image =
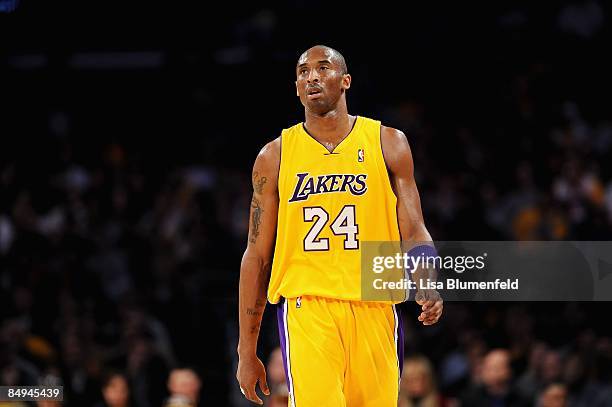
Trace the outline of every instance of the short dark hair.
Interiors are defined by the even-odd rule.
[[[307,50],[302,53],[301,55],[303,55],[313,48],[323,48],[331,52],[333,56],[333,58],[335,58],[337,62],[340,66],[343,74],[347,74],[348,72],[346,61],[343,55],[337,50],[333,48],[326,45],[320,44],[313,46]]]

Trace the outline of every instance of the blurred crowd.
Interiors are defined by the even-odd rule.
[[[250,166],[259,148],[276,134],[260,133],[251,118],[219,117],[224,126],[215,127],[208,108],[223,89],[205,89],[197,81],[151,114],[151,94],[138,89],[125,102],[111,98],[74,103],[36,104],[28,111],[30,100],[4,110],[0,169],[0,385],[63,384],[66,407],[141,407],[213,405],[246,405],[234,382],[237,336],[237,284],[239,264],[246,241],[250,195]],[[594,1],[565,1],[549,19],[545,38],[534,34],[534,10],[527,6],[499,10],[493,30],[503,52],[474,62],[469,68],[430,65],[433,71],[407,74],[407,84],[427,83],[421,91],[404,92],[404,85],[376,77],[376,71],[349,58],[360,54],[358,44],[346,49],[349,69],[356,80],[348,96],[350,112],[376,118],[405,132],[411,144],[426,224],[434,240],[612,240],[612,111],[596,90],[606,89],[607,66],[598,59],[606,50],[608,9]],[[406,354],[400,392],[400,407],[483,406],[597,407],[612,406],[612,344],[607,303],[534,303],[518,304],[448,303],[441,323],[425,329],[417,323],[415,304],[406,304]],[[266,11],[236,21],[231,44],[221,44],[214,56],[223,84],[261,64],[248,58],[258,53],[288,60],[289,72],[299,51],[281,45],[283,13]],[[261,333],[261,355],[266,355],[272,395],[265,402],[270,406],[286,405],[287,393],[273,312],[266,312]],[[293,124],[285,116],[248,104],[268,129],[272,120],[278,131]],[[536,47],[549,42],[564,50],[548,55],[521,53],[532,39]],[[174,134],[192,124],[211,133],[182,138]],[[27,75],[12,82],[15,96],[28,80]],[[206,124],[180,121],[187,115],[205,119]],[[124,124],[139,135],[130,137],[117,128]],[[91,121],[91,105],[105,113]],[[132,76],[115,81],[129,90]],[[289,108],[300,121],[298,100]],[[481,72],[474,67],[485,59],[489,64]],[[176,62],[169,75],[183,74]],[[114,117],[117,129],[104,123]],[[155,128],[163,114],[165,127]],[[457,74],[445,80],[446,69]],[[154,82],[145,75],[145,88]]]
[[[597,308],[575,303],[507,304],[489,304],[479,310],[469,304],[448,303],[444,320],[435,332],[420,334],[415,321],[406,321],[409,327],[406,341],[407,357],[404,363],[400,394],[400,406],[527,406],[550,407],[573,406],[609,406],[612,402],[612,342],[608,334],[598,335],[593,331],[595,317],[588,315]],[[442,335],[451,332],[455,335]]]

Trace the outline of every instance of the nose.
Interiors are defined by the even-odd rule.
[[[308,75],[307,82],[308,83],[318,83],[320,78],[319,74],[317,70],[318,69],[311,69]]]

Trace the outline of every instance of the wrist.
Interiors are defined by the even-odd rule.
[[[416,245],[406,252],[407,261],[406,268],[408,272],[413,273],[420,269],[426,269],[430,268],[432,263],[434,268],[436,267],[436,260],[438,256],[437,250],[433,244],[419,244],[421,245]]]
[[[245,358],[256,357],[256,348],[257,348],[256,344],[247,344],[239,343],[237,349],[238,356],[241,358]]]

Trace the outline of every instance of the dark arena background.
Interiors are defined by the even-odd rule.
[[[327,44],[343,52],[354,81],[348,95],[349,113],[376,118],[405,132],[412,147],[426,225],[435,240],[612,240],[612,113],[611,94],[612,5],[605,1],[495,2],[485,5],[414,2],[401,9],[298,0],[261,5],[234,3],[69,2],[0,0],[0,385],[63,385],[65,406],[154,407],[187,405],[190,397],[201,406],[247,406],[235,382],[239,267],[247,236],[251,165],[260,148],[283,129],[303,120],[303,108],[295,95],[295,64],[300,53],[314,44]],[[441,322],[428,328],[418,322],[415,304],[404,304],[406,372],[402,382],[400,406],[612,406],[611,302],[447,302]],[[267,406],[282,405],[284,376],[273,307],[268,306],[261,331],[259,355],[266,364],[274,396],[266,399]],[[485,393],[507,386],[513,395],[501,404],[484,404]],[[52,402],[9,404],[0,405],[60,406]]]

